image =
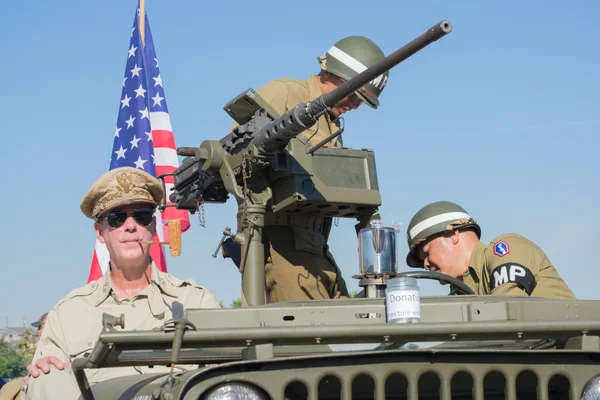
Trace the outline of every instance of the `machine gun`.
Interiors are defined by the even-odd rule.
[[[283,115],[278,115],[254,90],[248,90],[228,103],[225,109],[240,125],[220,141],[210,140],[203,141],[199,148],[178,148],[178,155],[187,156],[174,174],[174,187],[170,199],[178,209],[185,209],[195,213],[203,202],[225,203],[230,193],[238,201],[238,231],[235,235],[226,227],[219,248],[228,236],[242,247],[240,269],[242,276],[242,294],[250,307],[265,304],[264,251],[262,233],[266,211],[283,215],[306,215],[332,217],[356,218],[360,221],[368,220],[381,204],[376,174],[374,154],[371,150],[335,149],[321,147],[342,132],[336,132],[312,148],[300,134],[315,125],[320,117],[342,100],[420,50],[452,31],[451,23],[445,20],[430,28],[423,34],[330,92],[306,103],[299,104]]]

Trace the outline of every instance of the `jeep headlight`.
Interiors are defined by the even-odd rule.
[[[598,376],[594,378],[586,385],[582,395],[582,400],[600,400],[600,376]]]
[[[211,390],[205,398],[205,400],[269,400],[269,396],[265,394],[262,390],[252,385],[240,382],[233,382],[217,386]]]

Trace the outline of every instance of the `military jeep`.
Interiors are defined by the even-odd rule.
[[[84,399],[289,399],[583,399],[597,399],[600,391],[600,302],[469,295],[470,296],[421,297],[421,322],[409,324],[386,324],[385,299],[377,298],[281,303],[251,308],[186,311],[185,318],[172,321],[161,331],[118,332],[110,322],[90,355],[72,363]],[[169,365],[173,363],[193,366],[190,371],[121,377],[96,384],[89,390],[84,369],[142,365]]]

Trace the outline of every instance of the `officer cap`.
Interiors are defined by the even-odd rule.
[[[96,219],[105,212],[115,207],[129,204],[142,202],[151,204],[155,206],[160,203],[163,198],[163,191],[160,181],[155,177],[141,170],[131,167],[119,167],[111,170],[98,179],[84,196],[80,203],[80,207],[84,215],[92,219]]]
[[[38,328],[45,323],[48,314],[47,312],[43,314],[42,314],[39,319],[31,324],[33,327]]]

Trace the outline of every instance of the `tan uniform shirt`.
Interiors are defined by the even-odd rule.
[[[102,314],[107,313],[114,316],[125,315],[125,330],[150,330],[161,327],[169,319],[183,317],[183,310],[191,308],[220,308],[220,304],[212,293],[190,280],[181,280],[159,270],[152,264],[151,284],[130,299],[120,299],[113,289],[109,274],[94,282],[74,290],[56,304],[48,315],[45,327],[34,356],[34,362],[41,357],[55,356],[64,361],[70,361],[91,352],[102,330]],[[45,377],[52,379],[42,379],[44,375],[31,381],[27,390],[27,398],[68,398],[67,390],[53,383],[60,381],[70,382],[71,389],[79,393],[71,371],[53,371]],[[86,374],[91,384],[119,376],[161,371],[156,367],[151,369],[144,367],[124,367],[86,370]],[[71,378],[64,378],[65,373],[69,374]]]
[[[478,294],[526,296],[571,299],[575,299],[574,295],[562,279],[545,254],[536,244],[517,234],[506,234],[496,237],[487,247],[483,242],[478,243],[471,257],[470,265],[463,277],[464,282]]]
[[[337,298],[348,296],[346,285],[326,242],[331,223],[330,219],[307,216],[280,217],[276,218],[274,214],[266,213],[264,232],[267,246],[265,267],[267,299],[269,303],[285,301]],[[283,114],[292,109],[298,104],[310,101],[323,94],[318,83],[318,77],[314,75],[305,80],[298,80],[287,78],[276,79],[257,89],[257,93],[279,113]],[[338,131],[339,125],[330,121],[327,113],[319,118],[317,124],[303,132],[311,145],[316,145],[328,136]],[[325,146],[332,147],[342,147],[342,142],[340,135]]]
[[[282,114],[294,108],[297,104],[307,102],[313,100],[323,94],[318,83],[318,77],[314,75],[305,80],[298,80],[287,78],[276,79],[257,89],[257,93],[273,107],[278,113]],[[327,114],[320,117],[317,124],[303,132],[303,135],[308,138],[311,145],[315,145],[328,136],[336,132],[339,128],[337,124],[329,121]],[[325,146],[332,147],[342,147],[341,136],[338,136]]]

